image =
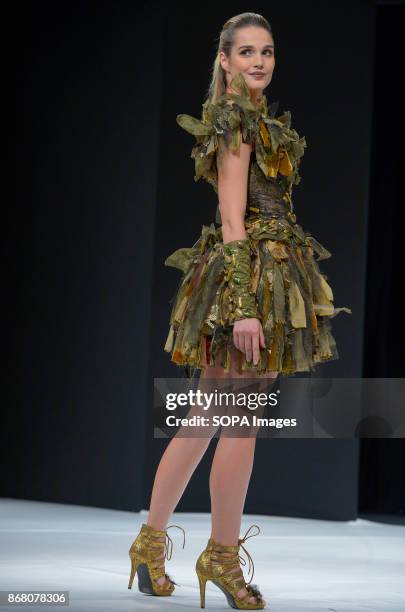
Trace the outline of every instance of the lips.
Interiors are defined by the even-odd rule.
[[[255,76],[265,76],[265,73],[261,72],[253,72],[255,73],[250,73],[250,75]]]

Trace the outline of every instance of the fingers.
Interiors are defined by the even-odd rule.
[[[247,363],[251,363],[253,358],[253,364],[256,365],[259,363],[260,357],[260,348],[259,344],[260,340],[260,337],[258,332],[251,334],[244,337],[244,345],[245,349],[244,351],[246,358]]]
[[[254,336],[253,335],[252,341],[253,357],[253,361],[254,365],[258,365],[260,358],[260,349],[259,345],[260,339],[260,335],[259,333]]]
[[[243,353],[245,354],[246,361],[249,363],[253,360],[253,364],[256,365],[260,362],[260,350],[266,348],[264,333],[261,325],[259,321],[255,319],[251,320],[248,319],[238,322],[234,325],[233,334],[233,338],[234,346]],[[245,326],[248,322],[248,327]]]
[[[260,331],[259,329],[260,337],[260,342],[261,348],[266,348],[265,341],[265,339],[262,327],[260,325]]]
[[[256,366],[260,358],[260,337],[258,332],[242,333],[234,332],[233,337],[234,346],[243,353],[245,354],[246,360],[247,362],[251,362],[253,358],[253,362]]]
[[[255,336],[245,335],[244,340],[244,351],[246,358],[247,362],[251,362],[252,359],[253,347],[255,343]]]

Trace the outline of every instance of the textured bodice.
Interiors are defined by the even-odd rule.
[[[256,152],[252,151],[249,168],[248,183],[247,202],[246,206],[245,219],[261,218],[266,219],[273,217],[283,217],[295,224],[296,217],[292,209],[292,204],[289,193],[285,191],[283,187],[276,178],[265,177],[256,160],[255,153]],[[215,217],[216,223],[221,224],[221,219],[218,205],[217,205]],[[215,184],[214,189],[217,193],[217,185]]]
[[[286,192],[283,187],[276,178],[265,177],[262,171],[257,163],[253,152],[252,151],[251,161],[249,169],[249,175],[246,214],[248,216],[253,216],[256,214],[264,217],[273,216],[287,216],[292,210],[291,203],[289,202],[288,191]]]

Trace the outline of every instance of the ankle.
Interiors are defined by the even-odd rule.
[[[217,545],[222,546],[226,546],[226,547],[230,546],[235,547],[233,546],[238,546],[238,539],[234,540],[229,539],[229,540],[220,539],[222,538],[217,539],[212,535],[211,534],[210,538],[216,546]]]
[[[157,522],[153,522],[149,520],[145,523],[147,525],[146,526],[155,531],[166,531],[166,524],[161,523]]]

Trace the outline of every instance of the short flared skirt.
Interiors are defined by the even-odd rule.
[[[333,292],[325,274],[321,273],[317,261],[330,257],[331,253],[299,225],[282,217],[260,218],[245,218],[245,226],[251,247],[251,289],[255,294],[265,339],[265,348],[260,348],[260,362],[256,365],[242,357],[242,371],[251,371],[253,376],[277,371],[280,375],[292,375],[298,372],[314,371],[316,365],[322,362],[339,359],[336,343],[331,331],[331,319],[341,311],[352,312],[348,307],[334,308]],[[164,348],[171,356],[171,361],[178,365],[204,370],[207,366],[219,365],[229,372],[231,352],[235,350],[233,342],[233,325],[229,320],[230,309],[229,290],[225,276],[222,227],[203,225],[201,235],[192,248],[179,248],[166,259],[165,265],[179,268],[183,273],[176,292],[171,301],[170,328]]]

